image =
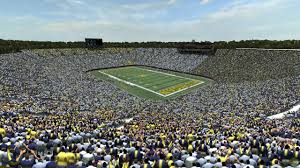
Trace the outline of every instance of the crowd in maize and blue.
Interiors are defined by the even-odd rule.
[[[268,120],[267,116],[282,112],[299,103],[300,89],[300,77],[294,66],[300,64],[300,52],[294,51],[270,51],[220,50],[213,56],[191,55],[184,55],[177,53],[176,49],[144,49],[111,49],[101,50],[67,49],[24,51],[20,53],[6,54],[0,55],[0,167],[34,167],[38,168],[65,167],[134,168],[145,167],[149,168],[200,167],[208,168],[217,167],[299,167],[300,155],[300,130],[299,111],[291,114],[284,119]],[[159,101],[148,100],[130,95],[107,82],[97,80],[86,71],[94,69],[123,66],[130,63],[157,67],[184,72],[190,72],[211,77],[215,82],[196,89],[195,91],[171,100]],[[235,58],[248,68],[237,65],[229,65]],[[221,66],[217,61],[222,61],[228,65]],[[242,62],[243,55],[246,60]],[[258,54],[262,59],[257,59]]]

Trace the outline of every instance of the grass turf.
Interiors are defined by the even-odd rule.
[[[108,81],[112,83],[131,94],[135,95],[140,97],[147,98],[154,100],[164,100],[174,98],[181,95],[185,94],[207,83],[211,80],[202,77],[181,73],[146,67],[138,66],[128,66],[126,67],[120,67],[108,69],[103,69],[91,71],[92,74],[97,78]]]

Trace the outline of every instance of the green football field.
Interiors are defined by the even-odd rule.
[[[158,100],[173,98],[186,93],[208,82],[209,80],[205,78],[197,76],[191,75],[175,72],[168,71],[146,67],[138,66],[128,66],[126,67],[121,67],[108,69],[104,69],[92,71],[93,75],[102,80],[108,81],[114,84],[120,88],[134,95],[142,97],[147,98]]]

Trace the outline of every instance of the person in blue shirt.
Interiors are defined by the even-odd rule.
[[[27,153],[26,155],[25,153],[25,157],[22,161],[21,159],[20,165],[23,167],[21,168],[30,168],[36,163],[35,160],[36,159],[30,159],[30,155]]]
[[[282,160],[283,167],[284,166],[288,166],[290,163],[290,158],[291,160],[294,156],[293,152],[291,151],[289,145],[287,145],[289,144],[285,145],[284,150],[280,151],[279,154],[279,155]]]

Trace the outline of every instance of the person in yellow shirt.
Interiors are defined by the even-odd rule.
[[[128,157],[125,161],[124,163],[123,161],[122,168],[129,168],[130,164],[129,166],[129,162]]]
[[[6,130],[4,128],[0,128],[0,135],[3,137],[7,136],[6,135]]]
[[[194,139],[194,135],[192,134],[188,134],[187,137],[188,143],[191,143]]]
[[[56,159],[57,165],[60,167],[65,167],[68,165],[67,154],[65,152],[61,152],[57,155]]]
[[[72,165],[76,164],[77,160],[76,155],[74,153],[70,152],[66,152],[66,154],[65,152],[66,158],[68,165]]]
[[[32,130],[28,133],[30,134],[30,139],[36,138],[37,132]]]

